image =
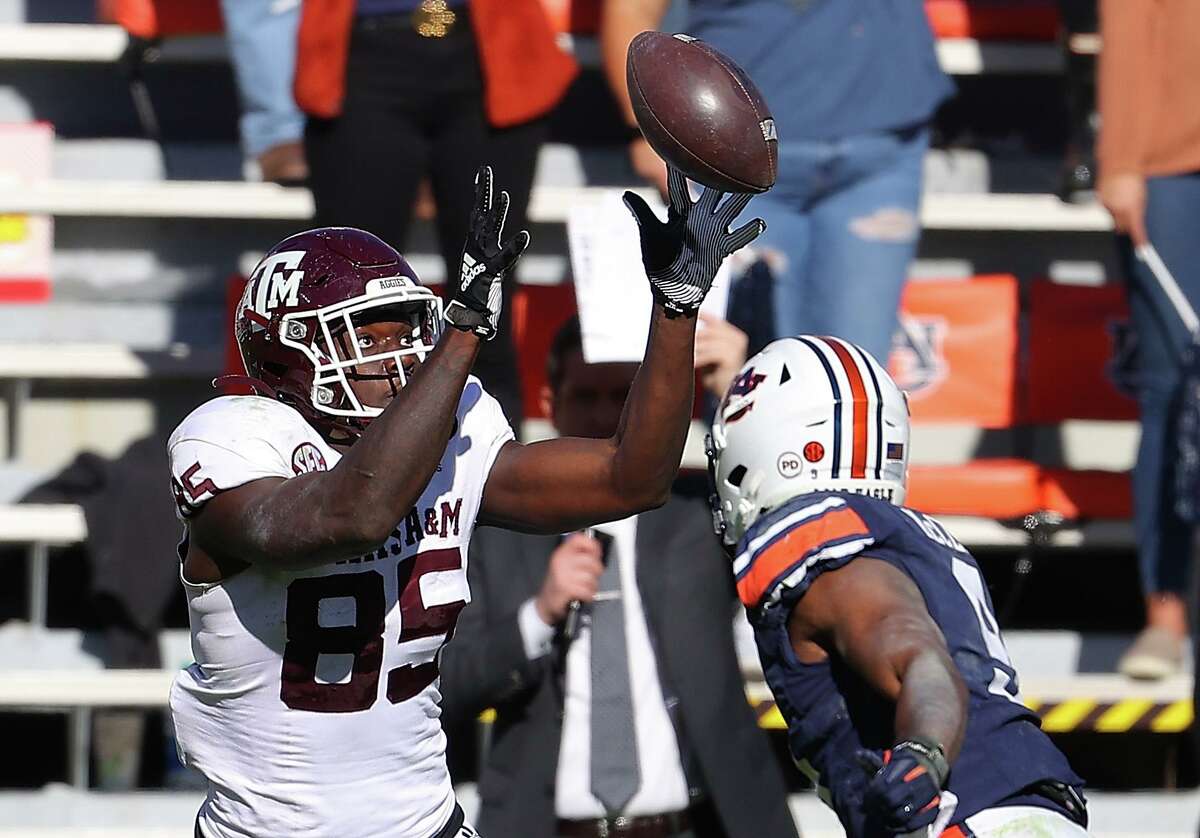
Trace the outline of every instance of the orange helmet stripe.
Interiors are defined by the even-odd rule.
[[[853,445],[851,455],[851,478],[866,478],[866,469],[868,442],[868,404],[866,386],[861,372],[846,346],[836,339],[825,338],[825,343],[831,347],[841,362],[850,385],[852,398],[853,414]]]

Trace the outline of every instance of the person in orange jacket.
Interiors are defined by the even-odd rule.
[[[512,196],[508,227],[523,229],[538,151],[545,135],[545,115],[558,103],[578,71],[574,60],[560,49],[540,0],[305,0],[299,31],[295,91],[298,104],[308,116],[305,141],[318,224],[355,226],[368,230],[404,251],[420,183],[428,177],[436,207],[436,232],[449,279],[456,273],[473,196],[472,177],[481,164],[492,163]],[[501,325],[499,338],[482,351],[475,371],[499,400],[509,420],[518,428],[522,415],[516,356],[507,324]]]

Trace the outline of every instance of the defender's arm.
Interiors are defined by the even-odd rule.
[[[842,658],[876,690],[896,703],[895,730],[897,740],[915,740],[940,744],[948,760],[953,761],[961,747],[965,730],[967,703],[966,688],[951,659],[943,635],[930,616],[920,591],[905,573],[878,559],[861,558],[817,578],[793,611],[789,621],[789,633],[799,655],[809,641]]]
[[[474,334],[449,328],[426,361],[417,368],[409,382],[330,471],[310,473],[289,479],[265,477],[213,496],[189,521],[190,539],[216,562],[250,563],[291,570],[311,567],[371,550],[381,544],[418,499],[440,461],[453,430],[456,408],[481,341]]]

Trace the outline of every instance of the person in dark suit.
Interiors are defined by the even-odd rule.
[[[796,838],[779,767],[746,701],[732,636],[733,590],[729,564],[712,533],[710,516],[703,499],[675,496],[659,509],[568,536],[532,536],[487,527],[474,533],[468,569],[472,597],[440,662],[446,729],[460,728],[488,706],[496,709],[490,748],[480,769],[478,826],[484,836],[690,836],[696,838]],[[577,318],[557,333],[548,361],[547,412],[559,433],[601,438],[615,431],[636,364],[585,364]]]

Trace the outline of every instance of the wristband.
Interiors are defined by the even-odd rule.
[[[905,752],[912,754],[917,760],[925,765],[939,789],[944,788],[950,769],[944,750],[941,745],[921,737],[912,737],[893,746],[891,750],[893,760],[898,755]]]

